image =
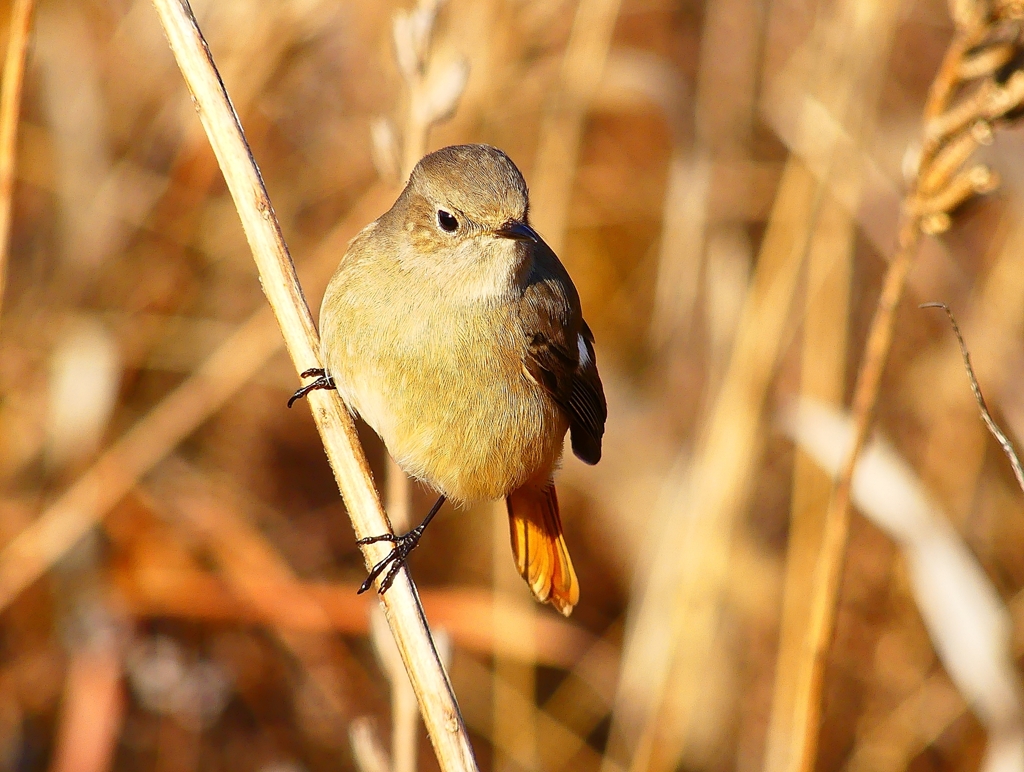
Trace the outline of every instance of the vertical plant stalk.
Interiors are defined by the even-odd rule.
[[[281,328],[289,353],[298,371],[320,365],[318,337],[278,223],[257,166],[253,160],[239,122],[187,0],[153,0],[172,51],[181,70],[235,204],[260,274],[261,283]],[[381,597],[382,606],[419,702],[425,725],[443,770],[477,770],[476,765],[454,694],[433,642],[414,587],[406,572],[402,572],[388,593]],[[314,392],[308,401],[358,538],[391,531],[375,490],[365,457],[360,450],[352,419],[335,393]],[[369,566],[386,555],[387,547],[378,543],[364,546],[364,556]]]
[[[803,659],[803,646],[810,609],[807,589],[814,577],[823,534],[822,511],[827,509],[833,481],[804,452],[798,452],[794,462],[791,513],[775,681],[763,771],[778,772],[786,769],[791,746],[796,681]],[[820,224],[810,248],[801,357],[801,394],[834,405],[842,405],[847,347],[847,325],[855,225],[846,208],[832,196],[823,203]]]
[[[852,474],[856,459],[863,447],[877,400],[878,387],[891,344],[894,316],[920,237],[920,230],[915,223],[905,222],[900,231],[900,247],[887,273],[867,340],[863,363],[858,374],[852,409],[856,424],[855,442],[841,477],[833,491],[827,511],[819,556],[812,586],[810,624],[805,641],[806,658],[798,676],[792,736],[797,746],[790,751],[792,769],[810,772],[814,767],[821,714],[821,699],[826,659],[834,628],[849,531],[849,512]]]
[[[432,128],[455,112],[465,88],[469,73],[468,61],[463,57],[445,61],[438,57],[434,44],[437,16],[445,0],[419,0],[412,10],[396,12],[392,25],[395,58],[405,86],[405,110],[400,151],[396,146],[395,128],[387,119],[380,118],[371,130],[374,143],[375,159],[379,159],[378,168],[386,178],[397,172],[399,183],[407,180],[418,162],[426,153]],[[411,525],[410,515],[412,487],[408,475],[388,453],[386,470],[385,501],[389,517],[398,530],[407,531]]]
[[[922,234],[939,234],[951,225],[950,212],[974,195],[994,190],[999,177],[982,165],[964,167],[977,147],[991,142],[992,123],[1012,115],[1024,100],[1024,73],[1015,67],[1005,71],[1012,57],[982,59],[988,53],[997,54],[1008,45],[997,37],[1000,22],[1020,23],[1020,9],[1010,2],[995,3],[992,9],[981,3],[950,3],[957,29],[930,89],[923,113],[924,132],[918,170],[904,199],[896,252],[885,276],[858,373],[851,406],[855,429],[854,443],[830,499],[812,590],[810,623],[805,641],[806,656],[798,680],[790,769],[811,772],[815,765],[826,660],[833,635],[848,541],[852,476],[874,417],[882,374],[891,348],[896,313]],[[963,98],[957,93],[970,81],[982,81]]]
[[[579,0],[570,35],[562,61],[559,84],[547,106],[541,125],[537,153],[532,167],[531,214],[534,224],[554,251],[559,253],[565,242],[572,187],[576,175],[586,116],[603,74],[622,0]]]
[[[15,0],[2,76],[0,99],[0,310],[2,306],[5,290],[11,226],[13,193],[16,161],[17,135],[25,67],[34,0]]]

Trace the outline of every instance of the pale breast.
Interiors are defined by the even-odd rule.
[[[355,282],[332,297],[335,308],[323,308],[324,359],[344,400],[381,436],[393,457],[408,472],[458,502],[502,497],[531,479],[549,476],[560,458],[568,421],[547,394],[530,378],[522,364],[527,341],[510,307],[451,304],[416,292],[400,291],[375,299]]]

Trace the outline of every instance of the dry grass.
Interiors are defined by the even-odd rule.
[[[957,315],[992,416],[1016,442],[1024,431],[1024,205],[1018,110],[1022,90],[1019,3],[861,0],[753,3],[742,0],[450,0],[446,3],[204,0],[194,7],[261,170],[312,309],[349,238],[390,205],[398,180],[424,150],[459,141],[488,141],[509,151],[533,187],[534,222],[558,249],[583,295],[612,409],[603,461],[593,469],[566,458],[559,490],[583,599],[568,622],[533,604],[513,568],[502,513],[489,505],[443,512],[411,562],[428,621],[452,641],[451,678],[481,770],[971,770],[996,758],[1020,770],[1017,673],[1003,673],[1000,708],[942,639],[908,539],[847,510],[825,473],[775,429],[776,408],[798,395],[853,410],[860,442],[877,426],[906,461],[961,557],[972,555],[994,619],[991,650],[1024,656],[1024,519],[1012,471],[978,415],[954,337],[941,315],[917,304],[945,300]],[[312,419],[283,405],[298,382],[256,277],[243,229],[149,1],[36,0],[26,60],[17,40],[29,3],[0,2],[9,73],[26,61],[21,99],[5,73],[0,103],[0,169],[14,169],[12,212],[0,336],[0,769],[405,771],[437,767],[395,659],[357,586],[365,569]],[[429,493],[393,474],[377,439],[358,431],[394,522],[426,511]]]

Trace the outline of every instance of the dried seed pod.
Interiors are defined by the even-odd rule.
[[[464,91],[469,74],[469,64],[463,57],[445,65],[432,67],[428,73],[421,88],[416,90],[413,95],[413,111],[418,122],[425,126],[430,126],[449,117],[453,114]]]
[[[948,213],[942,212],[938,212],[923,216],[920,220],[920,228],[922,232],[928,235],[938,235],[948,230],[951,225],[951,219]]]
[[[407,82],[411,84],[417,81],[424,72],[437,14],[442,4],[441,0],[422,0],[414,11],[398,11],[395,15],[393,23],[393,37],[398,65]]]
[[[973,129],[960,134],[941,147],[935,155],[920,169],[919,190],[922,195],[929,196],[944,188],[955,173],[964,165],[980,144]]]
[[[928,233],[942,232],[925,229],[924,220],[938,214],[948,214],[974,196],[993,191],[998,185],[1000,180],[997,174],[985,165],[977,165],[954,176],[941,190],[930,196],[916,198],[911,207],[912,213],[922,218],[922,230]],[[949,228],[947,223],[943,229]]]
[[[990,119],[1014,120],[1021,112],[1024,101],[1024,71],[1018,69],[1009,76],[1004,85],[993,90],[989,96],[986,114]]]
[[[382,179],[396,181],[400,178],[400,154],[396,131],[392,122],[384,117],[379,117],[371,123],[371,152],[374,165]]]
[[[958,80],[967,81],[994,75],[1012,61],[1019,51],[1015,44],[1007,43],[1001,43],[980,47],[971,52],[959,64],[957,74]]]
[[[934,117],[927,121],[924,132],[924,139],[926,147],[934,148],[965,129],[980,118],[988,116],[987,106],[991,103],[994,94],[1000,87],[991,81],[986,81],[955,105],[949,107]]]

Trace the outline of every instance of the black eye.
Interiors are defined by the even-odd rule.
[[[438,210],[437,216],[438,223],[441,229],[450,233],[457,230],[459,223],[455,216],[444,210]]]

